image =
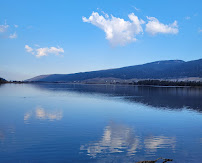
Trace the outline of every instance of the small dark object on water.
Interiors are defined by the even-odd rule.
[[[153,161],[148,161],[150,160],[146,161],[140,161],[136,163],[155,163],[159,160],[161,159],[165,161],[162,162],[165,163],[169,161],[173,161],[173,159],[167,159],[163,158],[159,158]]]

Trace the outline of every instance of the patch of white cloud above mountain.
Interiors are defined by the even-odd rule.
[[[110,16],[102,11],[103,15],[101,15],[97,12],[92,12],[91,16],[88,18],[84,17],[82,18],[83,22],[91,23],[93,25],[101,29],[105,32],[106,36],[106,39],[114,46],[119,46],[117,45],[123,46],[129,43],[134,42],[137,40],[137,35],[143,34],[143,30],[142,25],[146,22],[139,18],[133,13],[132,13],[128,15],[129,19],[129,21],[123,19],[118,17],[114,17],[113,15]],[[147,17],[148,22],[147,20],[145,31],[150,34],[152,35],[163,34],[178,34],[179,31],[177,22],[176,19],[173,23],[169,24],[164,24],[160,22],[157,18],[153,17]]]
[[[58,48],[54,47],[49,47],[51,48],[46,47],[44,48],[40,48],[34,49],[29,46],[30,45],[25,45],[25,50],[29,53],[33,54],[34,55],[38,58],[42,57],[43,56],[48,56],[49,54],[60,55],[62,53],[64,53],[64,49],[59,47]]]
[[[1,33],[6,32],[9,27],[9,25],[7,25],[6,23],[2,25],[0,25],[0,31]]]
[[[30,46],[26,45],[25,46],[25,50],[29,53],[30,53],[34,54],[33,50]]]
[[[13,39],[17,38],[17,35],[15,31],[14,33],[9,35],[10,40],[11,39]]]
[[[177,21],[175,21],[171,24],[164,24],[160,22],[159,21],[157,18],[153,17],[147,17],[148,21],[148,23],[146,25],[146,32],[147,32],[152,35],[161,34],[177,34],[179,32],[178,28]]]
[[[0,26],[0,38],[8,38],[13,39],[17,38],[17,33],[13,31],[12,26],[8,25],[5,20],[5,23],[1,25]],[[15,28],[18,28],[16,26],[18,25],[14,25]]]
[[[128,16],[130,20],[131,21],[127,21],[121,18],[115,17],[111,15],[110,17],[106,14],[102,15],[98,15],[100,14],[96,12],[93,12],[89,18],[84,17],[82,18],[83,22],[87,22],[101,29],[105,32],[106,36],[106,39],[109,40],[113,47],[119,45],[124,46],[125,44],[133,42],[137,40],[136,37],[138,35],[142,33],[143,33],[142,23],[143,25],[145,22],[143,20],[138,18],[134,13],[129,14]]]

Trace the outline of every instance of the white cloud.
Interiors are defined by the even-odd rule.
[[[201,33],[202,33],[202,29],[199,29],[198,32]]]
[[[16,28],[20,27],[18,25],[14,25],[15,29]]]
[[[25,44],[25,48],[27,52],[34,54],[33,50],[30,46],[26,45]]]
[[[135,36],[142,33],[143,31],[142,26],[140,25],[144,24],[144,21],[140,19],[133,13],[129,14],[128,16],[130,20],[131,21],[126,21],[123,19],[112,16],[112,14],[110,18],[107,14],[104,14],[104,16],[100,15],[96,12],[93,12],[89,18],[84,17],[82,18],[83,22],[87,22],[92,24],[103,30],[106,34],[106,39],[110,41],[110,43],[114,46],[120,45],[122,46],[126,44],[137,40]]]
[[[177,34],[179,32],[178,28],[177,21],[175,21],[171,24],[167,25],[162,23],[160,23],[158,19],[154,17],[147,17],[148,21],[149,20],[147,24],[146,25],[146,32],[150,33],[151,35],[155,35],[159,33],[166,34]]]
[[[33,46],[39,47],[41,47],[37,44],[36,44]]]
[[[35,49],[32,48],[27,45],[25,45],[25,47],[26,51],[30,53],[35,54],[35,56],[39,58],[40,57],[44,56],[48,56],[48,54],[52,54],[59,55],[60,53],[64,53],[64,49],[62,48],[50,47],[49,49],[48,47]]]
[[[105,18],[109,18],[109,15],[99,8],[96,9],[101,12],[105,17]]]
[[[15,32],[13,32],[12,28],[13,26],[7,25],[6,20],[5,23],[2,25],[0,25],[0,36],[2,36],[2,38],[8,38],[13,39],[17,38],[17,33]],[[19,26],[15,25],[14,26],[16,28]]]
[[[188,16],[184,18],[187,20],[190,20],[192,18]]]
[[[61,53],[65,53],[64,52],[63,48],[49,47],[51,48],[40,48],[36,49],[37,54],[36,57],[48,56],[49,53],[53,54],[58,55]]]
[[[36,49],[37,53],[36,57],[38,57],[47,56],[48,54],[49,48],[38,48],[40,49]]]
[[[1,33],[6,32],[6,31],[9,27],[10,26],[5,23],[4,25],[0,25],[0,31]]]
[[[52,53],[56,55],[59,55],[59,53],[64,53],[64,52],[63,48],[60,48],[53,47],[49,48],[49,49],[48,53]]]
[[[140,10],[140,9],[134,6],[132,6],[135,10],[139,12]]]
[[[198,13],[195,13],[194,15],[195,17],[198,16]]]
[[[17,36],[16,32],[14,33],[9,35],[10,40],[11,39],[13,39],[17,38]]]

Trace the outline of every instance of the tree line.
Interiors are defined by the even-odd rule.
[[[1,78],[0,79],[0,83],[6,83],[7,81],[5,79]]]
[[[132,83],[135,85],[151,85],[166,86],[202,86],[202,82],[198,81],[176,81],[160,80],[142,80]]]

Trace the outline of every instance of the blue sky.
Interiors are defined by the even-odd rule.
[[[196,0],[124,0],[48,0],[18,0],[20,1],[12,0],[1,0],[0,11],[0,76],[10,80],[22,80],[42,74],[56,74],[54,73],[64,74],[120,67],[140,64],[160,60],[179,59],[187,61],[202,58],[202,0]]]

